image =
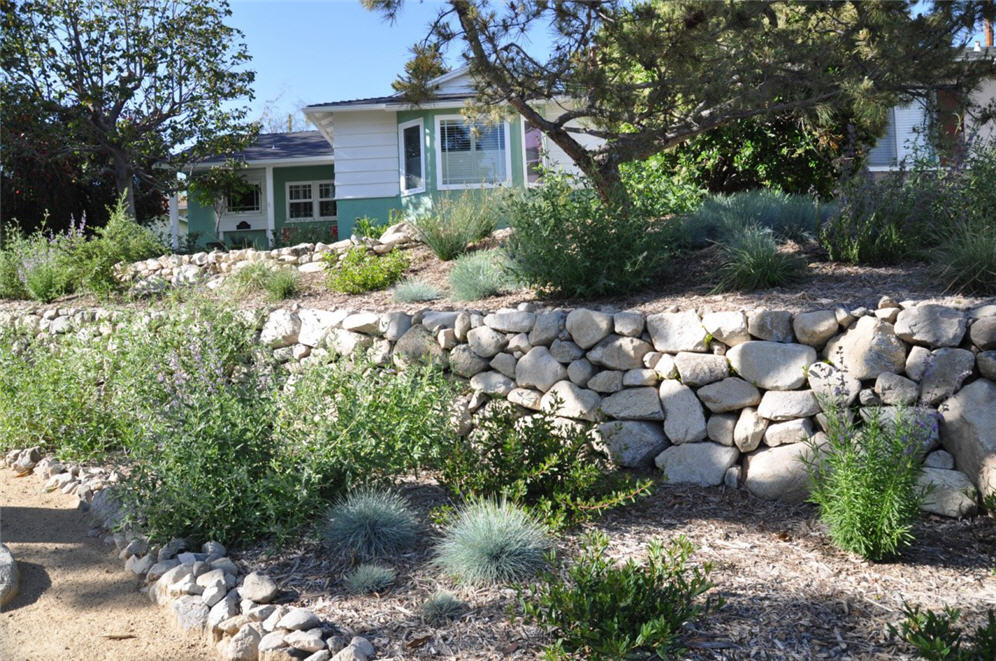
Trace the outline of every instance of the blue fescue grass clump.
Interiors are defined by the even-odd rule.
[[[465,610],[466,605],[450,592],[441,591],[434,594],[424,602],[421,609],[423,619],[428,625],[438,626],[456,618]]]
[[[453,298],[462,301],[473,301],[508,292],[515,288],[514,279],[508,268],[506,254],[499,248],[471,253],[457,258],[449,275],[449,280]]]
[[[727,195],[719,194],[708,196],[697,210],[685,219],[684,224],[690,244],[701,247],[712,241],[724,242],[734,237],[743,228],[753,226],[767,228],[780,240],[802,241],[816,236],[820,227],[833,213],[834,205],[821,203],[809,195],[792,195],[771,189],[760,189]]]
[[[431,284],[416,278],[407,278],[392,288],[392,293],[394,300],[405,303],[422,302],[434,300],[441,298],[442,294],[438,288]]]
[[[354,555],[365,558],[384,557],[411,547],[416,539],[416,520],[407,504],[400,496],[392,492],[368,489],[363,489],[350,494],[331,509],[327,523],[322,532],[324,539],[329,543],[346,549]]]
[[[496,584],[525,579],[537,573],[546,563],[546,554],[550,547],[550,542],[546,529],[523,509],[504,500],[499,502],[484,500],[467,505],[446,528],[442,539],[437,546],[434,562],[440,569],[466,583],[477,584]]]
[[[758,289],[781,286],[801,280],[805,272],[806,265],[803,259],[797,255],[780,250],[771,229],[755,226],[742,228],[734,237],[718,245],[723,254],[723,262],[719,269],[720,280],[714,291],[753,291]]]
[[[354,594],[369,594],[382,591],[394,583],[396,576],[395,570],[389,567],[372,564],[361,564],[345,577],[345,583],[348,590]]]

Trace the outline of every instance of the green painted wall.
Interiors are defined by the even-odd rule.
[[[275,226],[276,231],[279,235],[285,226],[302,229],[307,226],[313,226],[319,224],[314,222],[287,222],[287,213],[286,198],[287,192],[286,183],[291,182],[328,181],[334,180],[334,171],[332,165],[324,165],[320,166],[306,166],[274,168],[273,175],[274,184]]]
[[[349,237],[352,233],[356,219],[366,216],[373,218],[382,223],[388,223],[392,212],[402,212],[401,198],[397,196],[386,198],[373,198],[338,200],[337,208],[339,223],[339,237],[344,239]]]

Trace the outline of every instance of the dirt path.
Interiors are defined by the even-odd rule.
[[[123,564],[99,538],[89,538],[87,516],[77,509],[77,498],[59,493],[40,493],[41,481],[36,477],[15,478],[12,471],[0,468],[0,539],[10,548],[19,565],[21,580],[19,595],[0,612],[0,658],[6,661],[81,660],[150,661],[155,660],[188,661],[213,658],[206,644],[197,636],[180,632],[167,612],[151,604],[145,594],[139,592],[136,578],[123,570]]]

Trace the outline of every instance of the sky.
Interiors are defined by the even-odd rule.
[[[253,60],[250,66],[256,71],[256,98],[251,104],[250,118],[259,118],[267,107],[272,115],[282,118],[308,104],[392,94],[391,84],[402,71],[412,45],[426,36],[429,24],[443,6],[440,0],[408,0],[394,25],[384,20],[380,14],[365,10],[358,0],[230,0],[232,13],[226,24],[241,29]],[[454,47],[448,62],[451,66],[460,64]]]

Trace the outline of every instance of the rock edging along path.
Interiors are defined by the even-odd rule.
[[[365,661],[375,658],[375,649],[367,639],[356,636],[348,639],[309,610],[276,604],[282,592],[269,576],[256,572],[244,575],[219,542],[205,542],[199,551],[190,550],[185,539],[175,539],[160,548],[150,544],[146,538],[115,531],[107,535],[104,540],[116,548],[126,570],[143,584],[140,590],[153,603],[171,613],[181,631],[204,636],[219,658],[231,661],[287,661],[299,659],[310,661]],[[51,457],[42,457],[38,447],[8,452],[4,461],[20,478],[32,473],[46,480],[42,492],[48,494],[58,491],[75,496],[94,521],[102,526],[116,524],[118,513],[111,488],[118,480],[113,470],[65,464]],[[195,643],[173,658],[211,658]],[[107,658],[147,658],[141,655],[130,657],[124,652]],[[155,646],[152,656],[160,659],[165,652]],[[111,635],[123,640],[134,636],[124,633]],[[134,587],[129,583],[126,596],[132,597]],[[83,598],[78,594],[70,593],[71,598]]]
[[[996,494],[996,304],[964,309],[882,297],[876,310],[840,308],[800,313],[763,309],[699,314],[693,310],[658,313],[543,308],[530,303],[489,313],[470,310],[424,310],[416,313],[310,309],[297,306],[244,314],[256,324],[259,339],[290,372],[362,350],[376,362],[403,368],[418,361],[433,361],[466,381],[470,393],[453,404],[463,435],[472,430],[474,413],[491,398],[506,399],[526,411],[554,411],[568,423],[593,423],[595,442],[619,467],[659,467],[668,482],[745,488],[759,497],[798,501],[807,497],[805,458],[812,441],[819,446],[827,423],[823,407],[832,400],[865,416],[876,414],[891,419],[908,406],[924,431],[922,480],[935,485],[924,509],[945,516],[970,516],[982,497]],[[94,341],[112,333],[126,314],[102,309],[49,308],[38,315],[32,308],[0,314],[0,322],[53,338],[73,333]]]

